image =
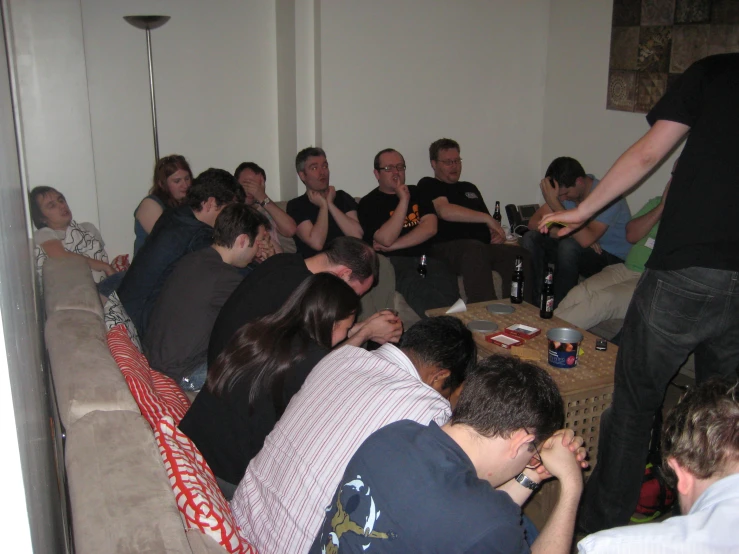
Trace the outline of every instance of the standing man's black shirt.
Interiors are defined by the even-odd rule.
[[[472,183],[461,181],[454,184],[445,183],[433,177],[424,177],[418,183],[418,188],[428,195],[432,201],[440,197],[446,197],[450,204],[458,205],[479,212],[490,213],[477,187]],[[440,243],[454,240],[473,239],[489,244],[491,239],[487,225],[480,223],[452,222],[439,218],[438,231],[435,240]]]

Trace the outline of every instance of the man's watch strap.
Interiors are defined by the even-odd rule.
[[[534,492],[538,491],[541,487],[541,484],[536,482],[528,477],[522,471],[515,479],[519,484],[528,489]]]
[[[265,197],[263,201],[257,203],[263,208],[271,202],[271,200],[269,197]]]

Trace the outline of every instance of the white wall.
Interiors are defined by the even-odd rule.
[[[167,24],[152,32],[152,40],[161,155],[177,153],[187,156],[195,175],[209,167],[222,167],[232,172],[241,161],[256,160],[268,173],[268,193],[279,197],[279,169],[277,132],[276,53],[274,2],[233,0],[206,2],[198,0],[121,1],[113,0],[82,0],[82,16],[89,87],[93,142],[102,234],[112,255],[131,251],[133,242],[133,211],[150,186],[154,163],[151,127],[145,33],[132,27],[123,20],[124,15],[163,14],[172,16]]]
[[[489,204],[495,201],[520,203],[534,199],[530,188],[540,180],[541,147],[546,51],[550,4],[547,0],[514,2],[503,0],[475,1],[426,0],[422,3],[410,0],[326,0],[321,3],[321,50],[322,140],[332,171],[332,184],[356,195],[364,195],[377,184],[372,172],[372,158],[381,148],[395,147],[405,156],[409,184],[431,173],[428,157],[428,144],[441,137],[450,137],[460,142],[464,164],[462,178],[478,184]]]
[[[649,129],[644,114],[639,114],[606,110],[606,99],[613,0],[558,0],[551,3],[551,14],[549,33],[543,142],[541,168],[542,175],[552,159],[564,155],[578,159],[587,171],[601,177],[625,150]],[[633,214],[650,198],[660,195],[669,179],[673,156],[639,187],[632,192],[627,199]]]

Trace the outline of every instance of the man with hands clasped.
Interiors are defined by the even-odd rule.
[[[556,431],[563,421],[563,401],[553,380],[543,369],[514,357],[492,356],[481,362],[466,382],[450,421],[441,427],[434,422],[427,425],[408,420],[398,421],[382,428],[366,439],[351,459],[334,495],[310,552],[400,552],[529,553],[565,554],[570,551],[576,511],[583,485],[581,468],[587,467],[582,439],[569,430]],[[561,484],[560,496],[548,522],[531,546],[527,542],[521,522],[520,508],[543,479],[556,476]]]
[[[395,287],[419,316],[424,318],[426,310],[452,305],[459,297],[456,275],[442,262],[430,257],[431,239],[436,235],[438,220],[430,199],[416,186],[405,184],[406,165],[403,156],[395,150],[387,148],[381,151],[374,157],[374,174],[379,186],[361,199],[358,210],[359,220],[365,232],[364,240],[390,259],[395,271]],[[423,255],[427,256],[427,273],[423,277],[417,270]]]

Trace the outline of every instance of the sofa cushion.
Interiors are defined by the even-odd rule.
[[[80,554],[155,552],[183,553],[190,550],[179,513],[151,430],[139,413],[121,411],[102,412],[97,411],[88,414],[68,428],[65,449],[65,461],[73,519],[75,551]]]
[[[73,309],[88,311],[102,318],[103,316],[102,304],[89,267],[82,258],[49,258],[43,266],[43,282],[45,309],[48,316],[60,310]]]
[[[197,529],[211,537],[231,553],[256,553],[255,549],[241,537],[228,503],[218,487],[215,477],[194,443],[181,431],[177,428],[171,417],[165,417],[159,421],[154,434],[178,506],[186,527],[190,529]]]
[[[158,422],[163,416],[171,416],[178,425],[189,407],[189,401],[181,392],[178,396],[172,389],[172,385],[177,388],[175,382],[163,375],[155,377],[161,389],[165,393],[164,397],[157,392],[154,380],[155,371],[151,369],[145,357],[132,343],[124,325],[118,325],[108,332],[107,338],[109,349],[119,368],[141,413],[154,430]],[[172,384],[166,383],[168,379]]]
[[[48,351],[60,417],[63,425],[67,428],[84,415],[95,410],[127,410],[138,413],[138,408],[117,365],[111,356],[105,340],[105,330],[102,318],[90,311],[67,309],[55,312],[48,317],[45,328],[45,339]]]

